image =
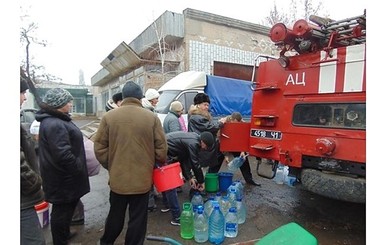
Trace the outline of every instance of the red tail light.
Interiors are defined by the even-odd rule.
[[[260,115],[258,116],[254,116],[253,123],[256,126],[266,126],[271,127],[275,126],[276,122],[276,116],[266,115]]]

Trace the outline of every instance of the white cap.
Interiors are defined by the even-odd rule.
[[[153,100],[151,99],[159,98],[160,94],[156,91],[158,90],[152,89],[148,89],[145,94],[145,98],[148,100]]]

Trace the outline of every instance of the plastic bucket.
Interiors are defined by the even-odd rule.
[[[219,181],[219,190],[222,192],[226,192],[228,187],[232,184],[233,173],[227,172],[220,172],[218,173]]]
[[[44,201],[42,203],[35,205],[35,209],[37,213],[39,220],[39,222],[42,228],[44,228],[48,226],[49,224],[49,203]]]
[[[216,173],[206,173],[205,178],[205,188],[206,192],[217,192],[219,187],[218,186],[219,182],[218,181],[218,174]]]
[[[153,174],[153,181],[157,191],[161,192],[176,188],[183,185],[184,183],[182,174],[179,161],[175,163],[171,164],[157,168],[154,169]]]

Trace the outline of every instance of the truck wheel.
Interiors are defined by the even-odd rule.
[[[327,197],[338,200],[357,203],[365,203],[366,199],[366,178],[354,178],[346,176],[339,175],[334,173],[326,173],[319,170],[309,169],[303,169],[301,172],[301,178],[302,186],[307,190],[314,193]]]

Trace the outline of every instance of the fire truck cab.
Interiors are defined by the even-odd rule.
[[[273,26],[270,32],[270,38],[281,50],[279,59],[264,58],[269,60],[259,63],[257,78],[252,78],[251,87],[253,93],[251,121],[242,123],[226,123],[222,130],[221,151],[248,151],[249,155],[268,160],[258,162],[258,169],[270,169],[272,174],[267,174],[263,171],[258,171],[259,175],[273,179],[278,162],[289,167],[289,175],[296,177],[305,189],[327,197],[351,202],[364,203],[366,199],[366,14],[363,15],[338,21],[313,16],[309,19],[317,24],[311,24],[303,20],[296,21],[291,30],[281,23]]]

